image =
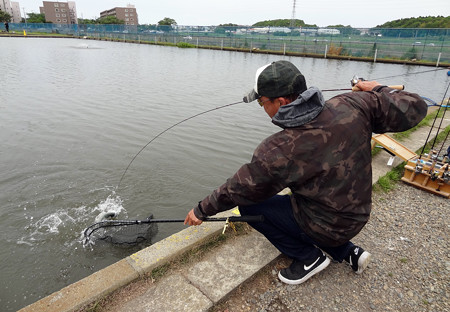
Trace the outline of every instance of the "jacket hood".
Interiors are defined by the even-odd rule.
[[[325,101],[321,92],[317,87],[311,87],[299,95],[299,96],[296,100],[286,105],[280,107],[277,113],[273,116],[272,121],[274,124],[282,128],[290,128],[300,126],[309,122],[315,118],[323,109]]]

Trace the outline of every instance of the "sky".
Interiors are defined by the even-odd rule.
[[[128,3],[135,6],[138,14],[139,24],[155,24],[166,17],[174,19],[178,25],[188,25],[205,26],[231,23],[241,25],[251,25],[259,21],[279,19],[291,19],[293,11],[293,0],[160,0],[131,0],[127,1],[107,0],[75,0],[78,18],[93,19],[98,18],[101,11],[117,7],[126,7]],[[397,19],[424,16],[450,16],[450,0],[374,0],[370,1],[364,0],[296,0],[295,13],[295,18],[303,20],[306,24],[315,24],[320,27],[342,24],[358,28],[373,27]],[[21,10],[30,13],[39,13],[39,6],[42,6],[42,1],[34,0],[13,0],[20,3]]]

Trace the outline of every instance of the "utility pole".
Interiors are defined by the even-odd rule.
[[[295,26],[295,14],[296,4],[296,0],[293,0],[293,4],[292,13],[290,24],[290,28],[294,28]]]
[[[27,22],[25,10],[25,7],[23,7],[24,19],[26,25],[27,27]]]

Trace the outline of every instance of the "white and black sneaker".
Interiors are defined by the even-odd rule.
[[[330,260],[324,253],[321,256],[309,263],[305,263],[294,259],[291,265],[287,268],[281,270],[278,275],[279,278],[282,282],[293,285],[300,284],[304,282],[314,275],[326,268],[330,264]]]
[[[350,251],[349,254],[345,257],[345,261],[347,261],[355,272],[355,273],[360,274],[366,269],[369,263],[371,258],[371,254],[362,248],[358,246],[354,246]]]

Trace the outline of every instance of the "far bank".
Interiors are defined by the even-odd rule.
[[[68,25],[36,24],[10,24],[10,33],[1,32],[0,36],[36,37],[65,37],[147,44],[174,46],[182,48],[195,48],[291,56],[295,56],[368,62],[445,67],[450,66],[450,34],[449,29],[417,29],[413,37],[389,37],[363,29],[359,29],[359,34],[347,34],[344,30],[336,34],[319,34],[313,30],[303,29],[293,35],[269,30],[263,33],[253,28],[233,29],[222,31],[219,27],[181,26],[164,30],[148,29],[142,25],[126,28],[122,25]]]

